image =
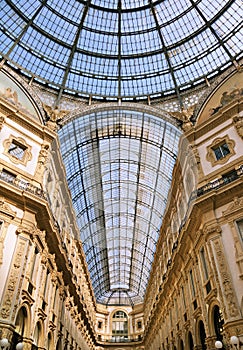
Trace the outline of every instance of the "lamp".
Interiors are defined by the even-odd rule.
[[[243,344],[237,336],[231,336],[230,341],[230,343],[236,347],[236,349],[240,349],[240,348]]]
[[[7,338],[2,338],[0,341],[0,346],[1,350],[7,350],[7,348],[8,348],[10,344]],[[24,345],[22,344],[24,343],[20,342],[16,345],[15,349],[18,350],[23,350]]]
[[[223,345],[221,341],[217,340],[215,343],[215,347],[218,349],[222,349]]]
[[[16,346],[16,350],[23,350],[24,344],[21,342],[19,342]]]
[[[7,338],[2,338],[0,341],[0,345],[1,349],[7,349],[10,344],[9,343]]]

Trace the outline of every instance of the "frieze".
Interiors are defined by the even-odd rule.
[[[29,239],[34,239],[36,237],[41,238],[41,240],[44,240],[46,234],[45,231],[43,231],[39,230],[33,223],[33,225],[27,226],[22,225],[17,228],[16,233],[18,235],[27,235],[31,238]]]
[[[204,225],[203,231],[206,235],[210,235],[214,233],[217,234],[221,234],[222,231],[221,226],[216,223],[212,223],[214,224],[208,224]]]
[[[236,197],[235,197],[233,201],[234,202],[231,202],[227,209],[224,211],[223,212],[224,216],[227,215],[232,214],[232,213],[241,209],[242,209],[243,205],[243,196],[242,198]]]

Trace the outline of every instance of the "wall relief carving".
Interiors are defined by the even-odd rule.
[[[217,258],[217,263],[219,271],[220,276],[220,282],[223,290],[222,292],[224,296],[226,303],[226,308],[230,317],[234,317],[238,316],[238,309],[237,304],[233,290],[234,290],[232,284],[229,272],[228,271],[227,265],[223,251],[222,243],[221,243],[220,239],[217,239],[213,241]]]

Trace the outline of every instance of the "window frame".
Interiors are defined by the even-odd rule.
[[[234,146],[235,148],[235,141],[231,139],[230,139],[228,135],[225,136],[220,138],[215,139],[208,147],[207,145],[207,153],[206,158],[211,164],[213,166],[221,164],[225,164],[235,153]],[[223,146],[225,144],[226,144],[228,148],[229,152],[220,158],[218,160],[215,153],[215,150]]]
[[[236,232],[237,230],[238,237],[242,248],[243,250],[243,218],[238,218],[240,219],[235,220]],[[241,222],[242,222],[242,231],[238,223]]]
[[[27,144],[25,140],[24,139],[20,137],[16,137],[12,135],[10,135],[8,139],[5,140],[3,144],[4,146],[4,153],[10,160],[12,162],[16,164],[21,164],[26,166],[28,161],[32,159],[31,146]],[[20,158],[10,153],[10,146],[14,144],[23,149],[23,156]]]

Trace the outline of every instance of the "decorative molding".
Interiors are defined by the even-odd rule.
[[[219,86],[223,84],[225,80],[237,72],[237,70],[235,66],[232,66],[224,72],[218,77],[215,80],[210,86],[211,87],[206,88],[204,92],[200,97],[194,111],[194,118],[192,119],[197,119],[200,113],[200,112],[203,108],[203,107],[209,99],[212,94]]]
[[[27,304],[32,306],[33,305],[35,301],[29,293],[28,291],[24,290],[22,290],[22,298],[23,302],[27,302]]]
[[[25,253],[24,255],[25,250],[26,242],[20,240],[17,245],[10,271],[10,272],[3,297],[2,303],[0,311],[0,314],[3,319],[10,319],[11,314],[11,310],[15,309],[17,306],[14,301],[19,299],[18,298],[20,291],[18,287],[19,285],[19,279],[21,275],[21,271],[23,268],[23,260],[25,257]],[[16,315],[12,315],[13,317]]]
[[[2,213],[11,218],[12,219],[14,219],[16,217],[17,213],[13,211],[10,207],[6,202],[6,201],[4,197],[0,197],[0,213]]]
[[[0,116],[0,132],[2,129],[3,125],[5,122],[5,116],[1,115]]]
[[[211,145],[207,146],[207,151],[206,158],[211,164],[213,166],[221,164],[225,164],[230,158],[232,156],[235,154],[234,148],[235,144],[235,141],[231,139],[230,139],[228,135],[225,136],[220,138],[214,139]],[[225,156],[218,160],[217,160],[215,156],[214,149],[215,148],[222,143],[226,143],[228,146],[230,153]]]
[[[243,138],[243,114],[239,114],[238,116],[233,117],[233,121],[237,132],[240,137]]]
[[[47,316],[45,312],[40,308],[38,308],[37,315],[40,320],[45,320]]]
[[[203,228],[203,231],[207,236],[213,234],[217,234],[217,235],[221,234],[222,231],[221,226],[216,223],[213,223],[209,224],[205,224]]]
[[[233,201],[233,202],[230,203],[228,207],[224,212],[223,210],[223,214],[224,216],[228,215],[232,215],[233,212],[237,211],[242,209],[243,205],[243,196],[242,198],[236,197],[235,197]]]
[[[110,110],[121,110],[136,111],[153,115],[162,119],[176,126],[179,131],[178,122],[170,114],[170,113],[165,110],[159,109],[158,107],[154,107],[141,104],[133,103],[125,103],[120,104],[116,103],[107,103],[88,106],[82,106],[71,112],[61,120],[60,125],[64,125],[74,120],[79,117],[90,114],[96,112]]]
[[[38,162],[39,166],[41,166],[45,165],[48,159],[50,147],[49,144],[42,144],[40,152],[39,151]]]
[[[228,311],[230,317],[235,317],[239,315],[239,313],[236,298],[235,300],[234,288],[233,288],[229,272],[228,271],[227,265],[224,254],[221,240],[216,238],[213,242],[217,259],[217,263],[219,272],[219,278],[223,295],[227,303],[226,308]]]

